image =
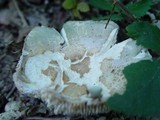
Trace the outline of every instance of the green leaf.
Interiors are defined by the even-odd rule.
[[[73,16],[77,18],[82,19],[82,17],[78,9],[77,10],[76,8],[72,10]]]
[[[111,20],[115,21],[119,21],[123,20],[123,16],[120,14],[113,14],[111,18]],[[100,16],[96,18],[93,18],[93,20],[108,20],[110,16],[109,15],[107,16]]]
[[[89,5],[85,2],[80,2],[79,4],[78,2],[77,9],[81,12],[88,12],[90,10]]]
[[[89,0],[89,2],[93,7],[103,10],[107,10],[111,11],[113,6],[113,0]],[[119,8],[115,7],[115,11],[118,11],[118,9]]]
[[[75,8],[77,4],[77,0],[66,0],[64,1],[62,6],[66,9],[71,9]]]
[[[158,27],[151,24],[147,22],[135,22],[133,23],[128,26],[127,26],[126,30],[127,30],[129,36],[132,38],[137,40],[137,44],[153,50],[153,51],[160,52],[160,29]]]
[[[152,5],[151,0],[141,0],[138,2],[134,3],[132,2],[127,5],[128,10],[134,15],[137,17],[141,17],[145,15],[148,10],[150,9],[151,5]]]
[[[160,93],[159,95],[160,89],[160,60],[154,60],[152,61],[146,60],[136,63],[132,64],[126,67],[125,68],[123,71],[127,80],[127,87],[125,93],[122,95],[120,95],[116,94],[107,101],[107,105],[108,105],[110,109],[117,111],[122,112],[128,115],[148,116],[150,116],[160,113]]]

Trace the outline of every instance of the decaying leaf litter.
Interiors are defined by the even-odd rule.
[[[44,120],[49,119],[91,119],[131,119],[135,120],[140,119],[150,119],[148,118],[127,117],[121,114],[110,111],[106,114],[99,115],[93,116],[85,116],[87,117],[79,116],[63,116],[59,115],[55,116],[52,112],[48,110],[42,102],[38,99],[31,98],[27,96],[19,94],[19,93],[15,87],[12,80],[12,76],[15,71],[15,67],[17,63],[20,56],[24,40],[25,37],[30,30],[35,26],[40,25],[44,25],[57,28],[59,31],[62,26],[64,22],[71,19],[71,14],[67,11],[62,8],[62,1],[54,1],[44,0],[46,1],[39,0],[33,1],[35,0],[25,0],[21,1],[11,0],[13,1],[5,0],[0,1],[0,6],[2,6],[0,10],[0,69],[0,92],[1,90],[0,97],[0,112],[1,110],[0,119],[2,119],[6,115],[16,119],[40,119]],[[85,14],[83,20],[88,19],[92,19],[89,17],[98,15],[99,11],[93,9],[89,14]],[[127,36],[119,36],[124,38]]]

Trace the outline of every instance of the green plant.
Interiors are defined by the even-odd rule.
[[[71,10],[72,12],[73,17],[81,19],[82,18],[81,13],[81,12],[85,12],[84,13],[89,11],[90,10],[89,5],[85,2],[79,2],[78,4],[77,0],[65,0],[63,3],[63,8],[67,10]]]
[[[160,113],[160,97],[159,93],[160,89],[160,38],[160,29],[156,26],[152,24],[152,21],[144,21],[144,20],[143,16],[146,15],[147,11],[151,9],[156,3],[160,2],[160,0],[138,0],[135,2],[131,2],[125,5],[119,0],[107,0],[109,1],[103,0],[90,0],[89,3],[94,7],[102,10],[111,11],[109,12],[113,15],[112,16],[106,15],[108,16],[103,16],[103,18],[114,20],[114,16],[120,15],[123,18],[117,19],[119,21],[131,19],[125,30],[127,33],[128,37],[135,39],[137,44],[142,46],[148,49],[150,49],[151,53],[156,57],[153,57],[152,61],[148,60],[141,61],[137,63],[132,64],[124,68],[123,72],[127,80],[127,84],[125,93],[122,95],[116,94],[108,100],[106,104],[110,109],[124,113],[128,115],[147,116],[152,116],[157,114]],[[159,14],[159,10],[154,10],[157,11]]]
[[[137,18],[135,17],[139,18],[145,15],[146,14],[146,10],[147,12],[150,8],[152,3],[151,0],[141,0],[137,2],[131,2],[127,4],[124,6],[120,1],[116,0],[89,0],[90,5],[92,5],[92,6],[102,10],[106,10],[111,11],[113,15],[119,15],[120,17],[121,18],[116,20],[119,20],[117,21],[122,20],[121,16],[126,15],[126,14],[130,17]],[[114,5],[115,7],[113,10]],[[108,14],[107,16],[109,16]],[[114,21],[114,18],[113,19]]]

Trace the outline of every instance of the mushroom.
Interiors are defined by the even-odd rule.
[[[125,66],[139,61],[152,58],[148,51],[141,46],[137,46],[135,41],[130,38],[121,42],[116,44],[117,40],[117,35],[119,27],[116,23],[110,21],[106,30],[105,27],[106,21],[69,21],[64,24],[60,34],[53,28],[49,28],[44,26],[36,27],[30,32],[26,38],[20,59],[17,66],[16,71],[13,76],[14,81],[16,86],[21,93],[26,94],[33,97],[38,98],[45,102],[50,109],[54,111],[55,114],[62,114],[66,115],[71,114],[87,114],[85,115],[92,114],[103,113],[107,111],[105,104],[108,99],[116,93],[123,94],[125,90],[127,82],[122,72]]]

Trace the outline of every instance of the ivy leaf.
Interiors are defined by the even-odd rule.
[[[141,17],[145,15],[146,13],[150,8],[152,4],[151,0],[141,0],[138,2],[134,3],[132,2],[130,3],[126,6],[131,13],[137,17]]]
[[[122,95],[120,95],[116,94],[107,101],[107,107],[108,105],[110,109],[117,111],[122,112],[129,115],[147,116],[151,116],[160,113],[160,93],[159,95],[160,87],[160,60],[154,60],[152,61],[146,60],[136,63],[132,64],[126,67],[125,68],[123,71],[127,80],[127,85],[125,93]]]
[[[135,22],[133,23],[128,26],[127,27],[126,29],[128,33],[127,34],[132,38],[137,40],[137,44],[153,50],[153,51],[160,52],[160,29],[158,27],[151,24],[147,22]]]
[[[78,2],[77,8],[79,11],[84,12],[88,12],[90,9],[87,3],[85,2],[80,2],[79,4]]]
[[[89,0],[89,2],[93,7],[103,10],[107,10],[111,11],[113,6],[113,0]],[[115,5],[115,11],[118,11],[118,9]]]
[[[75,8],[77,4],[77,0],[66,0],[64,1],[62,6],[66,9],[71,9]]]

